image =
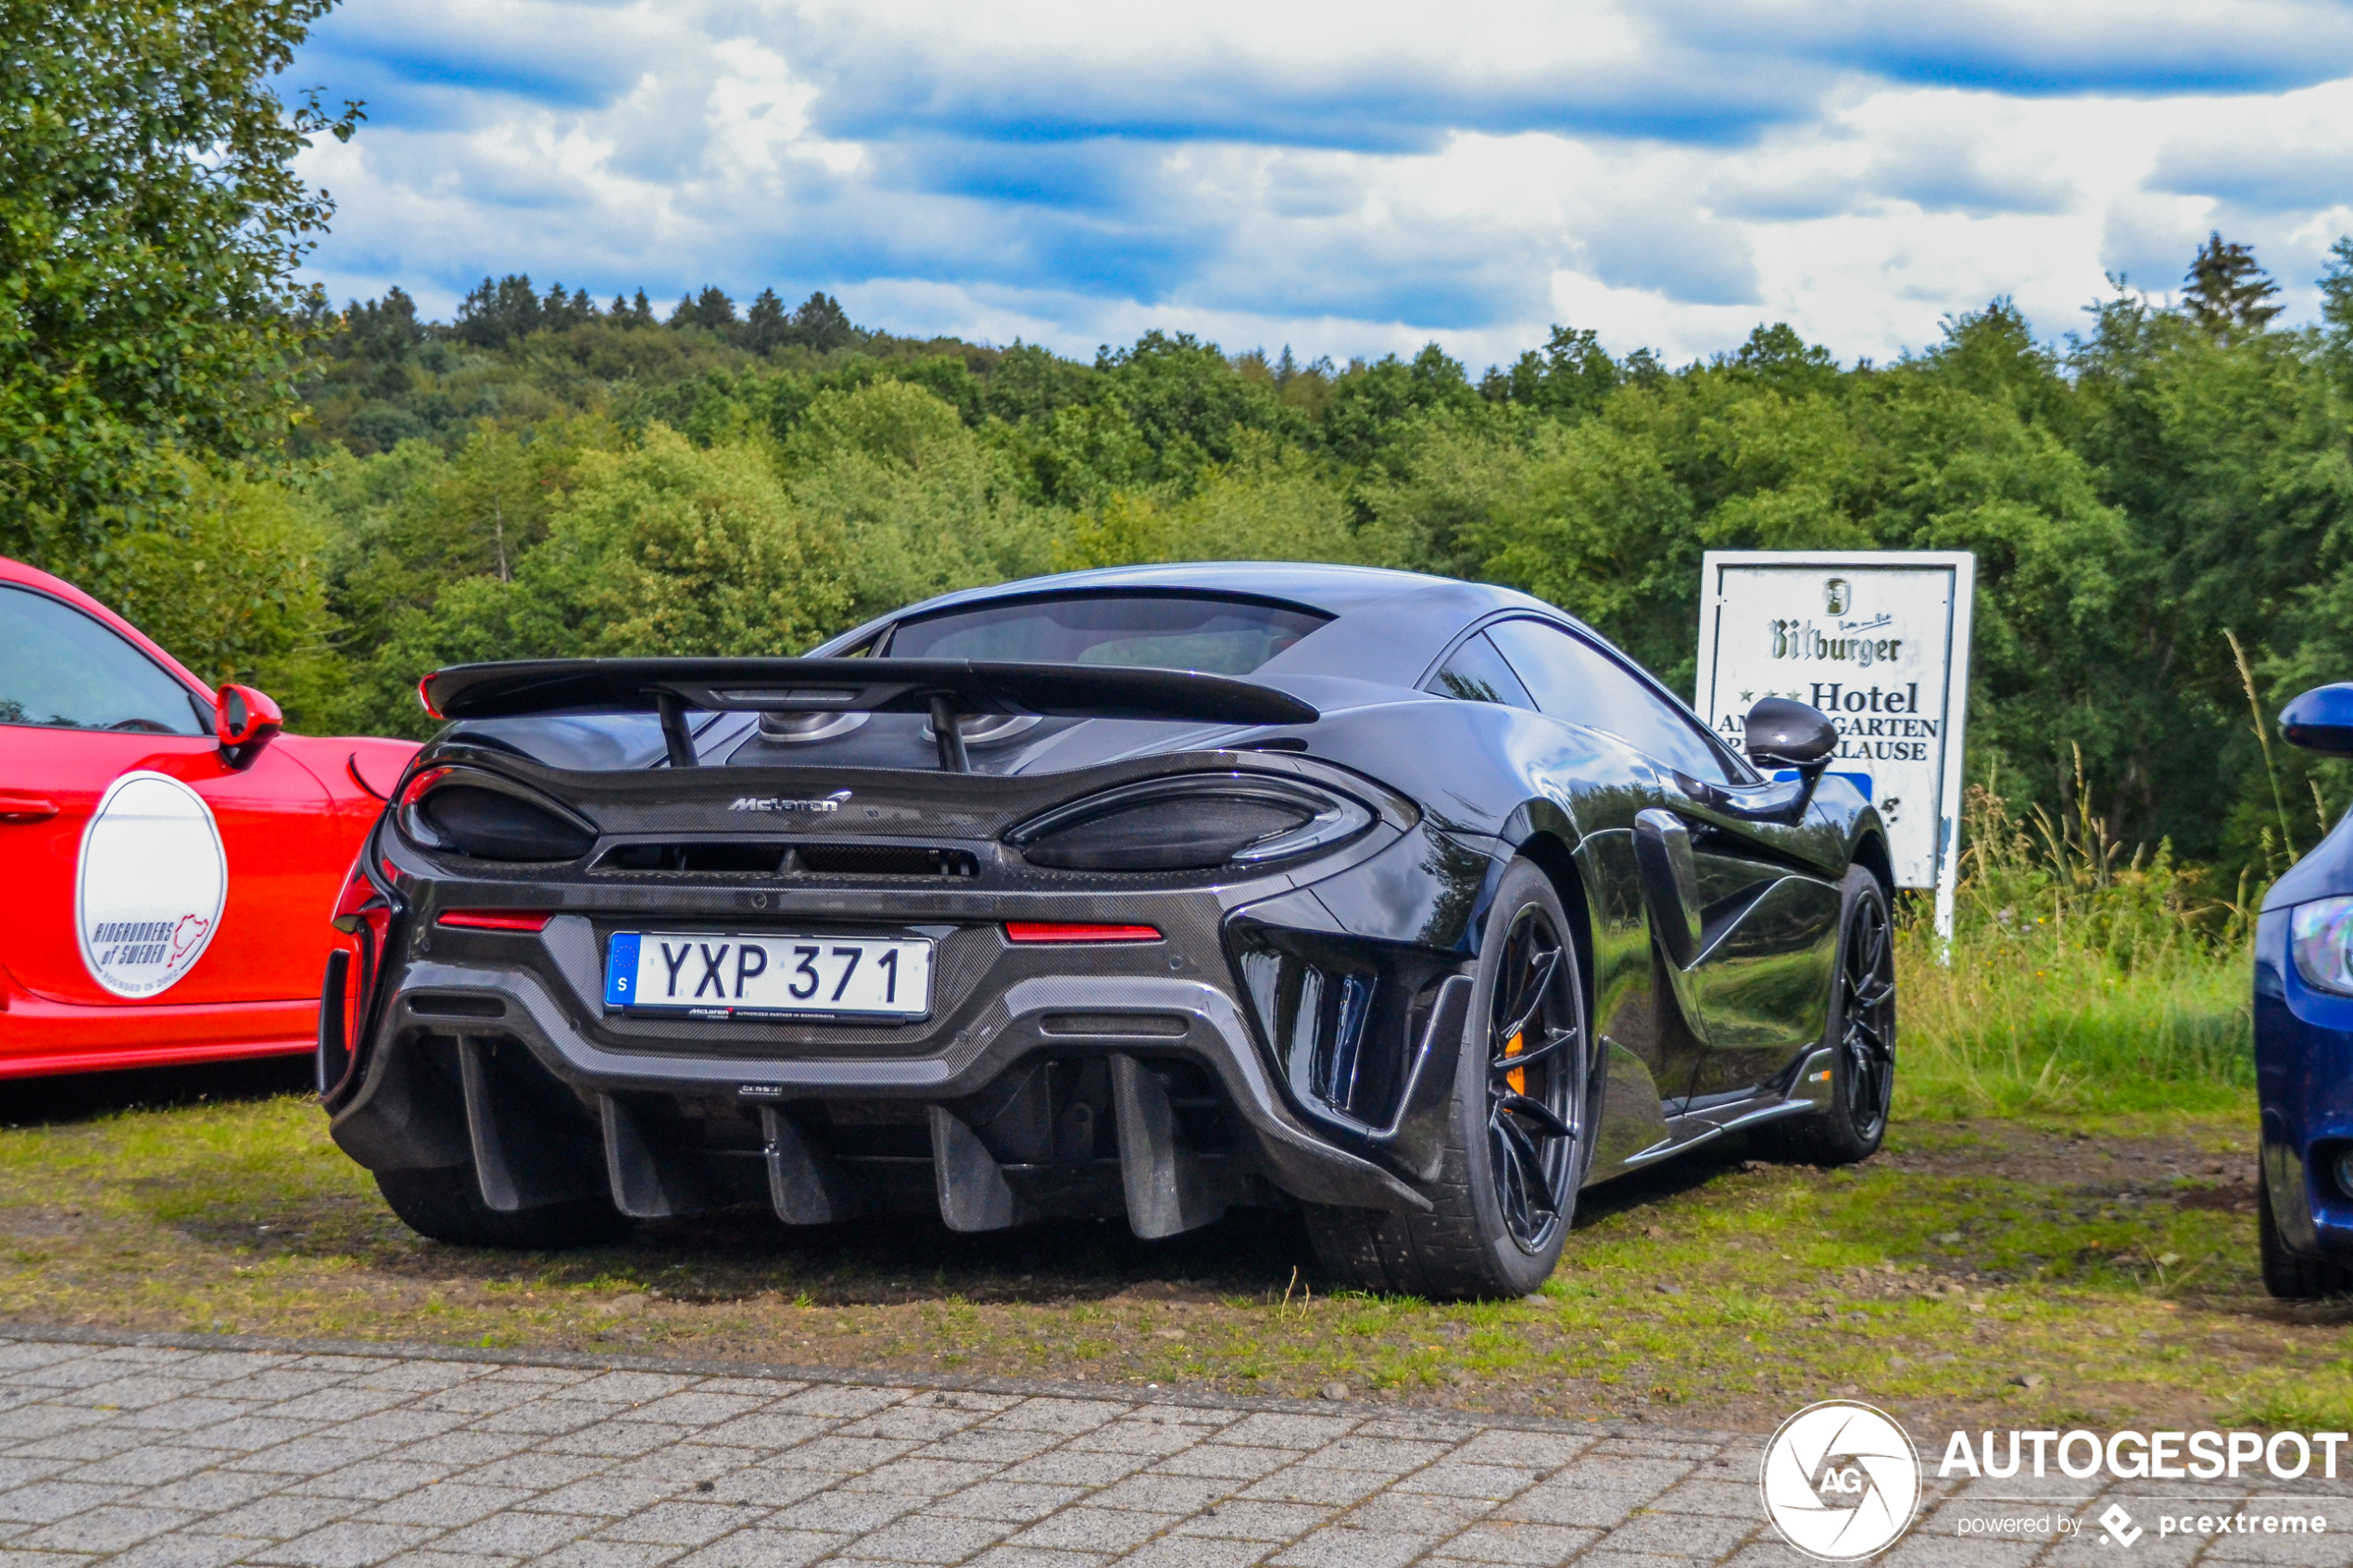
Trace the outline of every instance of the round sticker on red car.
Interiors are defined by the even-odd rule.
[[[157,772],[138,770],[117,778],[105,793],[82,836],[76,888],[76,928],[85,967],[102,987],[127,999],[153,997],[173,986],[195,964],[216,932],[225,902],[226,863],[220,833],[207,802],[183,782]]]

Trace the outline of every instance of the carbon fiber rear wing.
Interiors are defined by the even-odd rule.
[[[484,719],[567,712],[659,713],[672,767],[697,765],[686,715],[690,711],[861,711],[929,714],[943,770],[969,771],[957,717],[975,714],[1013,714],[1250,724],[1307,724],[1321,717],[1314,705],[1275,688],[1228,677],[1182,671],[1075,664],[864,659],[685,658],[530,660],[457,666],[434,671],[419,684],[426,711],[442,720]]]

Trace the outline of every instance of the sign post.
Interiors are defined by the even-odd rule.
[[[1725,740],[1739,747],[1747,708],[1759,697],[1780,696],[1808,703],[1831,717],[1842,737],[1831,771],[1847,776],[1871,799],[1886,824],[1896,886],[1935,889],[1935,922],[1943,942],[1952,937],[1975,562],[1968,552],[1710,552],[1705,554],[1695,709]]]

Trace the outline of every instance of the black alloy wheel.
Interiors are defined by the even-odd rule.
[[[1583,1038],[1577,998],[1565,989],[1574,980],[1575,962],[1542,906],[1532,903],[1517,910],[1504,942],[1501,984],[1493,991],[1486,1036],[1486,1119],[1490,1177],[1497,1210],[1512,1241],[1529,1256],[1541,1255],[1555,1241],[1574,1203],[1570,1184],[1584,1130]]]
[[[1541,1287],[1557,1264],[1590,1156],[1598,1102],[1579,954],[1559,887],[1534,862],[1515,859],[1500,879],[1480,935],[1477,971],[1442,1123],[1433,1129],[1435,1175],[1416,1185],[1431,1204],[1428,1212],[1408,1214],[1308,1204],[1306,1226],[1327,1277],[1344,1286],[1435,1300],[1525,1297]]]
[[[1751,1149],[1768,1157],[1826,1165],[1854,1164],[1877,1152],[1886,1131],[1895,1076],[1896,986],[1892,911],[1886,889],[1869,870],[1857,865],[1848,872],[1846,901],[1824,1043],[1831,1051],[1829,1102],[1813,1112],[1759,1127],[1749,1134]]]
[[[1895,973],[1891,914],[1883,897],[1856,897],[1850,912],[1839,982],[1840,1051],[1844,1070],[1842,1089],[1847,1118],[1858,1138],[1876,1147],[1885,1131],[1894,1089]]]

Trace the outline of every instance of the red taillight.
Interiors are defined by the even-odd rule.
[[[330,983],[322,986],[321,1034],[320,1091],[323,1098],[347,1080],[364,1046],[366,1029],[372,1015],[383,968],[381,960],[395,910],[385,893],[369,878],[364,854],[346,878],[330,920],[335,929],[353,939],[351,950],[337,950],[329,972]],[[356,982],[348,966],[355,950],[358,962]]]
[[[436,924],[443,927],[531,934],[543,931],[553,918],[550,911],[478,909],[452,909],[438,914]]]
[[[449,775],[451,770],[446,767],[422,769],[398,788],[398,802],[404,806],[414,806],[434,784]]]
[[[1163,933],[1151,925],[1077,922],[1008,922],[1003,928],[1009,942],[1038,944],[1084,944],[1156,942],[1163,939]]]
[[[330,919],[336,928],[347,935],[357,935],[360,928],[360,917],[368,902],[376,897],[376,889],[370,880],[363,866],[355,864],[343,887]]]
[[[421,704],[429,716],[437,721],[443,721],[446,717],[434,704],[429,691],[431,681],[437,671],[426,675],[418,682],[417,694]]]

